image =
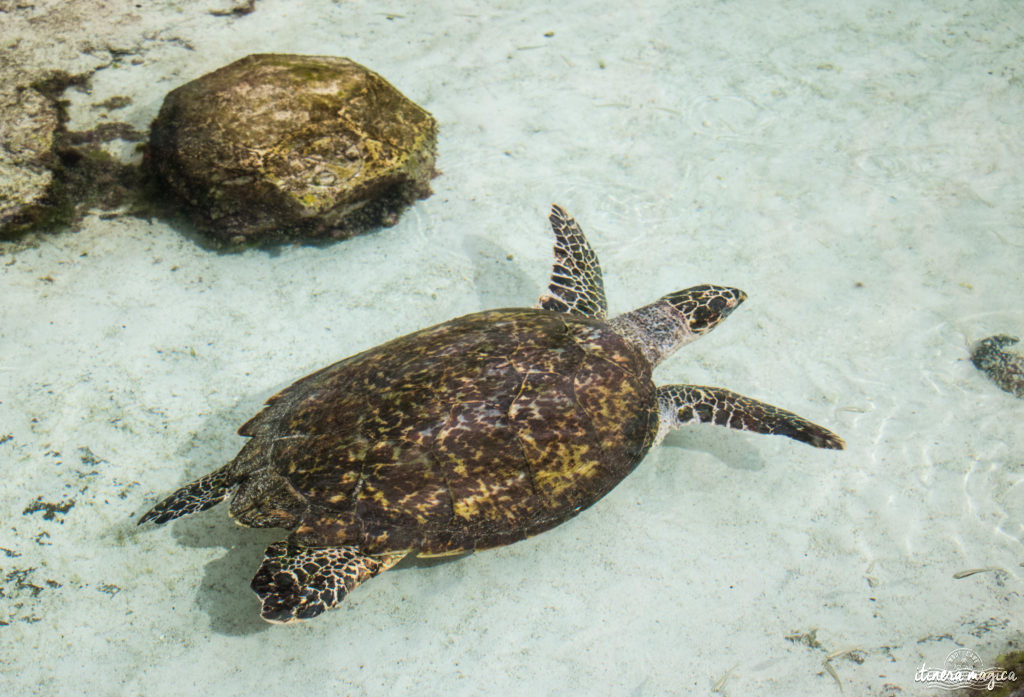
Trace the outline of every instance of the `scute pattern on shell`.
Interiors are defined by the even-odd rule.
[[[297,528],[296,537],[303,545],[324,546],[354,544],[369,554],[414,549],[426,554],[443,554],[503,545],[549,529],[597,501],[631,471],[652,445],[657,429],[657,402],[649,366],[631,345],[598,320],[531,309],[508,309],[475,313],[402,337],[313,373],[272,398],[261,412],[240,429],[255,450],[232,473],[241,482],[231,510],[245,508],[245,500],[274,517],[274,524]],[[259,514],[238,519],[247,525],[260,525]],[[284,484],[265,488],[271,479]],[[282,512],[295,516],[282,522]],[[295,508],[296,497],[306,505]]]

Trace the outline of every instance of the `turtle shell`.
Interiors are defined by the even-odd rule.
[[[649,362],[603,321],[537,309],[503,309],[470,314],[399,338],[317,371],[277,394],[238,433],[253,437],[232,464],[240,485],[231,503],[232,515],[244,525],[295,528],[299,543],[318,546],[357,545],[370,554],[410,549],[425,555],[454,553],[508,544],[551,528],[598,501],[635,467],[653,443],[658,423],[656,395]]]

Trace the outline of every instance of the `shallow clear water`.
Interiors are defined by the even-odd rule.
[[[122,94],[134,102],[111,116],[145,128],[171,88],[253,51],[343,54],[379,72],[439,119],[441,177],[395,227],[331,246],[220,254],[204,249],[166,222],[91,216],[77,233],[61,233],[0,257],[0,503],[7,522],[0,534],[1,693],[60,695],[285,694],[403,695],[562,694],[568,695],[839,694],[867,695],[936,693],[913,678],[922,665],[940,667],[956,647],[974,650],[986,664],[1020,643],[1024,605],[1023,402],[999,390],[967,360],[971,343],[994,333],[1024,333],[1024,135],[1022,11],[1011,2],[793,3],[565,2],[558,12],[528,3],[301,3],[259,0],[250,16],[214,17],[202,6],[149,3],[129,14],[75,2],[71,28],[58,22],[62,3],[6,12],[0,34],[21,38],[26,62],[38,65],[45,44],[55,68],[96,71],[90,94],[69,92],[73,128],[103,119],[92,105]],[[741,287],[751,298],[719,328],[658,367],[657,381],[721,385],[797,412],[842,434],[849,449],[838,453],[712,427],[677,431],[612,493],[580,517],[529,541],[445,564],[397,569],[362,586],[340,608],[312,622],[277,628],[261,622],[248,582],[265,545],[281,533],[236,528],[221,508],[157,529],[136,529],[135,518],[167,492],[232,458],[243,440],[233,433],[271,393],[318,367],[411,330],[478,309],[532,304],[547,282],[551,239],[544,216],[553,200],[576,215],[602,260],[612,312],[625,311],[680,288],[708,281]]]

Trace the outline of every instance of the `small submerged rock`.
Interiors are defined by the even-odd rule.
[[[977,343],[972,351],[971,360],[976,367],[984,372],[1002,389],[1020,398],[1024,398],[1024,356],[1001,350],[1019,342],[1018,338],[1006,335],[994,335]]]
[[[436,122],[429,113],[411,101],[380,76],[350,60],[340,57],[254,54],[185,84],[168,94],[152,128],[146,163],[151,172],[184,202],[198,230],[221,241],[236,243],[273,241],[288,238],[344,238],[378,225],[394,224],[403,207],[430,194],[429,180],[436,175]]]

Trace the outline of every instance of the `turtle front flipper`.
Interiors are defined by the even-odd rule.
[[[598,319],[604,319],[607,314],[607,304],[600,265],[597,257],[576,221],[559,206],[553,203],[549,217],[556,239],[554,247],[555,258],[548,292],[539,298],[537,308]]]
[[[816,447],[831,449],[844,449],[844,440],[832,432],[793,413],[721,388],[691,385],[667,385],[658,388],[658,397],[660,421],[657,437],[658,442],[672,429],[691,423],[709,423],[762,434],[783,435]]]
[[[225,468],[207,475],[179,489],[155,506],[139,519],[138,525],[151,521],[157,524],[162,524],[188,514],[199,512],[214,506],[223,501],[230,493],[234,483]]]
[[[374,556],[363,554],[357,547],[349,546],[322,548],[305,547],[290,539],[271,544],[266,550],[264,559],[250,586],[262,601],[261,618],[272,623],[285,623],[313,618],[341,602],[351,590],[364,581],[390,568],[404,557],[403,553]]]

